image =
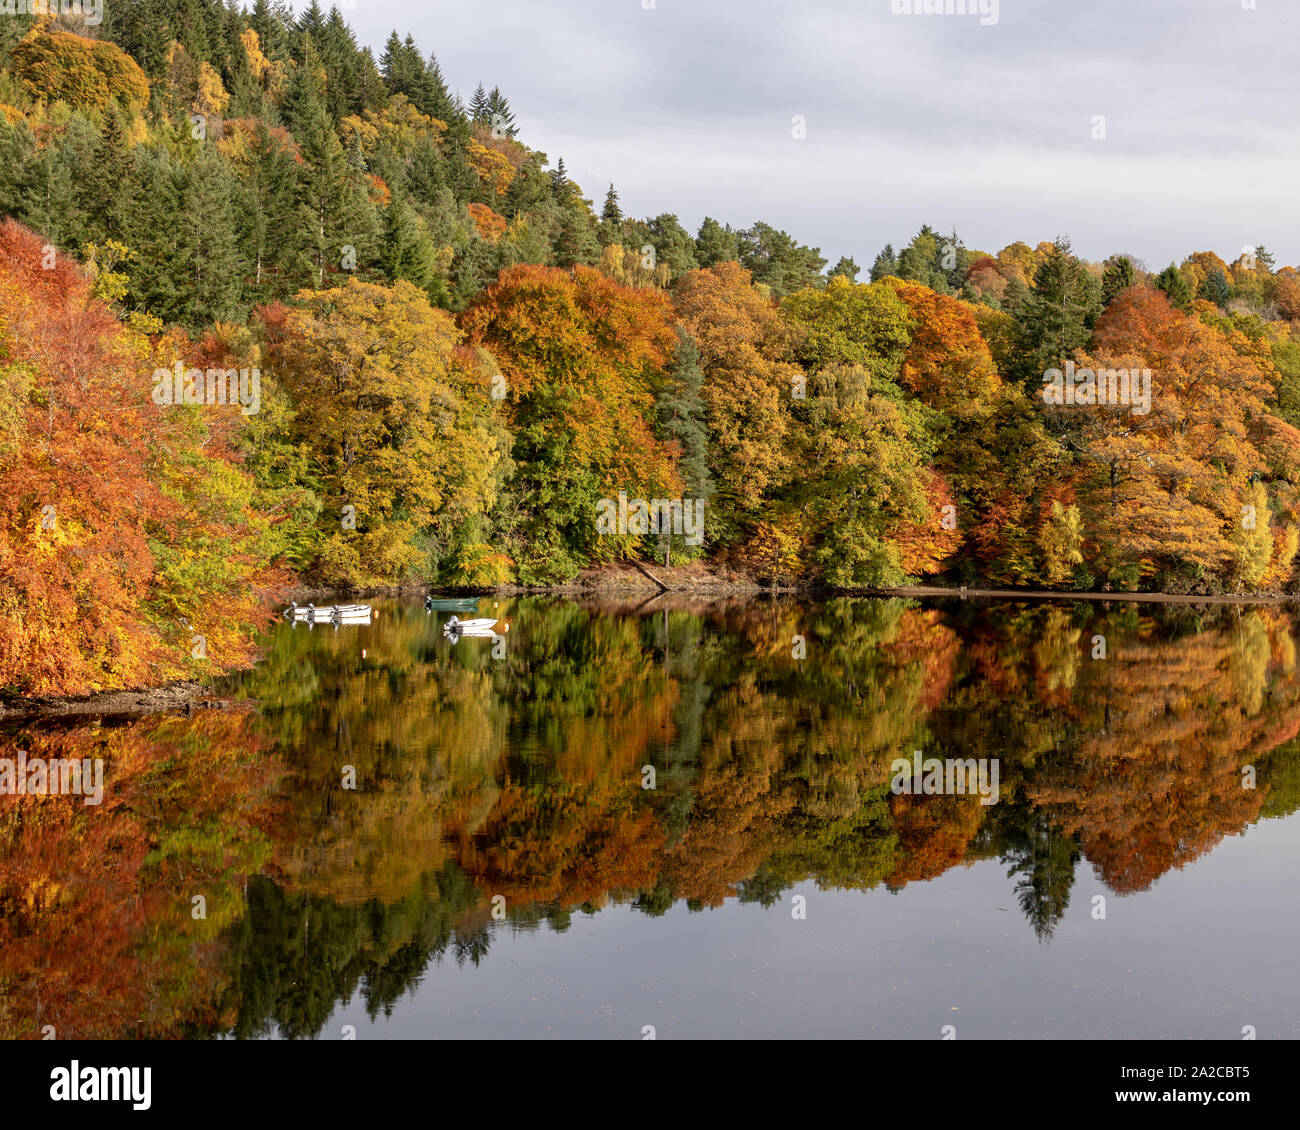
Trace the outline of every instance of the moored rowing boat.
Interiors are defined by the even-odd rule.
[[[337,605],[317,607],[310,604],[302,608],[294,602],[289,608],[285,609],[283,615],[290,620],[323,622],[330,621],[357,622],[369,622],[372,612],[371,605]]]

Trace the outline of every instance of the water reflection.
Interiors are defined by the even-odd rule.
[[[646,607],[533,598],[480,604],[476,614],[510,623],[508,635],[450,645],[441,632],[446,611],[379,601],[375,623],[313,633],[277,627],[263,664],[230,685],[242,708],[114,725],[29,725],[0,732],[0,756],[103,757],[105,802],[93,811],[66,797],[0,796],[0,1037],[37,1037],[48,1024],[61,1036],[318,1035],[340,1002],[359,994],[369,1016],[387,1014],[437,957],[486,968],[495,929],[566,931],[573,913],[620,903],[655,917],[679,901],[700,910],[732,900],[772,907],[795,885],[899,891],[980,859],[1002,861],[1030,932],[1047,941],[1070,905],[1078,862],[1089,861],[1109,892],[1135,894],[1261,818],[1283,816],[1300,806],[1300,699],[1292,618],[1281,609],[916,604],[897,600],[713,603],[661,599]],[[999,804],[967,796],[892,795],[890,761],[913,754],[999,760]]]

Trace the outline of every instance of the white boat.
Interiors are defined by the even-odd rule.
[[[283,612],[285,617],[296,622],[309,622],[324,623],[329,622],[360,623],[369,623],[372,613],[371,605],[336,605],[317,607],[310,604],[304,607],[298,606],[296,602]]]
[[[471,634],[491,634],[492,630],[498,622],[496,619],[483,618],[462,620],[453,615],[444,625],[444,632],[448,633]]]

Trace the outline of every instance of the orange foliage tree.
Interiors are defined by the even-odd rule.
[[[253,482],[239,467],[227,439],[240,407],[155,404],[150,374],[179,355],[175,339],[150,340],[123,328],[106,305],[93,297],[91,281],[73,262],[59,258],[47,271],[42,239],[9,221],[0,226],[0,479],[6,486],[0,501],[0,684],[29,693],[79,693],[116,686],[150,684],[241,666],[251,658],[254,629],[266,619],[259,592],[279,578],[266,562],[265,520],[252,512]]]

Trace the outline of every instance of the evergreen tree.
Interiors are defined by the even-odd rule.
[[[203,146],[182,171],[178,213],[174,230],[174,262],[180,279],[183,302],[164,316],[197,331],[215,321],[242,320],[246,313],[240,301],[245,264],[237,249],[237,221],[234,207],[239,187],[224,160],[209,146]]]
[[[290,33],[291,15],[287,16],[285,8],[271,0],[255,0],[248,24],[258,35],[260,50],[271,60],[285,60],[290,54]]]
[[[1222,270],[1217,267],[1213,267],[1202,281],[1198,290],[1197,297],[1211,301],[1221,308],[1226,307],[1233,297],[1232,288]]]
[[[828,278],[843,276],[851,282],[856,282],[860,269],[851,257],[842,257],[829,272]]]
[[[1108,305],[1119,293],[1135,284],[1136,278],[1132,260],[1127,256],[1112,256],[1105,265],[1102,283],[1102,305]]]
[[[50,239],[49,225],[43,218],[41,183],[42,177],[42,156],[34,133],[25,118],[11,124],[4,115],[0,113],[0,215],[14,216]],[[47,146],[46,153],[56,152],[60,147]],[[70,175],[65,182],[70,190],[72,181]]]
[[[550,174],[551,189],[553,200],[562,205],[566,205],[571,195],[567,174],[563,157],[560,157],[555,168]]]
[[[360,55],[353,32],[335,7],[323,24],[315,40],[326,76],[327,107],[334,123],[351,114],[358,113],[362,107],[361,77],[359,71]]]
[[[1172,262],[1168,267],[1155,278],[1155,285],[1167,295],[1171,304],[1181,309],[1189,309],[1192,298],[1191,288],[1184,275]]]
[[[695,254],[695,243],[689,233],[683,228],[674,214],[664,213],[647,222],[648,241],[655,251],[656,264],[668,266],[672,278],[679,278],[698,266]]]
[[[486,121],[488,112],[488,97],[481,82],[477,87],[471,99],[469,110],[470,115],[473,121],[479,123]]]
[[[357,88],[360,100],[360,109],[363,114],[367,111],[381,112],[388,103],[388,91],[372,53],[368,47],[360,50],[356,71],[357,75]]]
[[[305,41],[309,39],[317,45],[321,42],[323,30],[325,26],[325,16],[317,0],[312,0],[299,18],[296,25],[296,30],[298,38],[298,58],[305,58]]]
[[[1044,372],[1052,368],[1062,368],[1075,351],[1086,344],[1090,336],[1090,324],[1100,306],[1100,289],[1094,287],[1085,267],[1071,252],[1071,246],[1067,237],[1058,237],[1039,264],[1019,322],[1019,376],[1032,396]]]
[[[707,411],[703,395],[703,373],[699,351],[689,334],[679,328],[674,364],[667,383],[657,399],[658,425],[661,438],[677,442],[679,449],[678,470],[683,481],[686,498],[705,500],[705,514],[716,489],[708,468],[708,452]]]
[[[349,160],[325,111],[325,78],[309,35],[304,42],[304,60],[294,78],[287,104],[295,138],[299,143],[303,166],[299,180],[299,216],[305,236],[305,257],[312,267],[314,286],[324,287],[326,270],[345,256],[344,248],[351,247],[359,261],[367,249],[374,232],[374,215],[365,188],[364,172],[355,153]]]
[[[102,131],[91,161],[81,172],[78,181],[79,193],[97,243],[110,239],[129,243],[129,229],[135,206],[135,162],[126,139],[126,124],[117,103],[110,103],[105,112]]]
[[[897,277],[923,285],[946,295],[951,289],[945,267],[943,241],[928,224],[923,226],[911,242],[898,256]]]
[[[185,317],[189,282],[185,266],[175,254],[180,225],[191,221],[180,217],[181,193],[185,178],[179,164],[166,147],[161,145],[139,151],[136,157],[140,205],[132,214],[132,235],[126,244],[137,254],[129,272],[128,305],[135,310],[152,314],[166,321],[180,321]]]
[[[104,19],[100,32],[103,38],[114,43],[133,57],[151,79],[157,79],[163,74],[168,46],[177,35],[171,18],[175,10],[175,5],[162,6],[150,3],[109,3],[104,6]]]
[[[297,167],[290,147],[274,137],[264,121],[258,121],[250,141],[246,166],[242,171],[239,243],[247,263],[251,301],[262,303],[285,296],[307,280],[297,271],[301,226],[297,210]]]
[[[568,269],[576,265],[592,266],[600,261],[601,247],[597,238],[594,219],[581,199],[572,194],[566,203],[553,205],[551,242],[553,250],[552,256],[554,265]]]
[[[728,225],[724,227],[711,217],[705,217],[697,234],[696,241],[696,258],[701,267],[707,267],[723,262],[738,261],[740,254],[740,243],[739,234]]]
[[[617,192],[611,181],[608,188],[601,215],[601,222],[616,225],[622,221],[623,217]]]
[[[775,297],[779,298],[808,286],[817,286],[824,282],[821,273],[827,262],[818,249],[801,246],[788,234],[759,221],[754,227],[740,234],[740,263],[750,271],[755,282],[769,286]]]
[[[403,49],[402,42],[395,28],[386,41],[384,50],[380,58],[380,69],[386,83],[392,93],[404,93],[412,86],[411,77],[405,70],[407,57]]]
[[[441,121],[449,123],[458,115],[438,62],[435,55],[431,52],[425,69],[422,111]]]
[[[413,37],[409,33],[403,42],[394,31],[386,42],[385,49],[380,61],[380,67],[390,94],[401,94],[410,100],[413,105],[423,113],[430,113],[430,88],[425,64]]]
[[[380,250],[380,264],[390,282],[408,280],[422,289],[427,289],[433,281],[436,270],[436,253],[416,214],[404,196],[395,194],[385,214]]]
[[[173,37],[179,41],[196,64],[207,62],[220,68],[221,60],[216,57],[215,50],[221,39],[220,10],[211,11],[202,0],[177,0],[173,22]]]
[[[485,119],[492,129],[494,136],[498,135],[513,138],[517,135],[518,129],[507,99],[501,93],[499,87],[494,87],[487,97],[485,112]]]
[[[886,244],[880,253],[875,257],[870,273],[871,281],[876,282],[884,278],[893,276],[897,277],[899,273],[899,266],[897,257],[891,244]]]

